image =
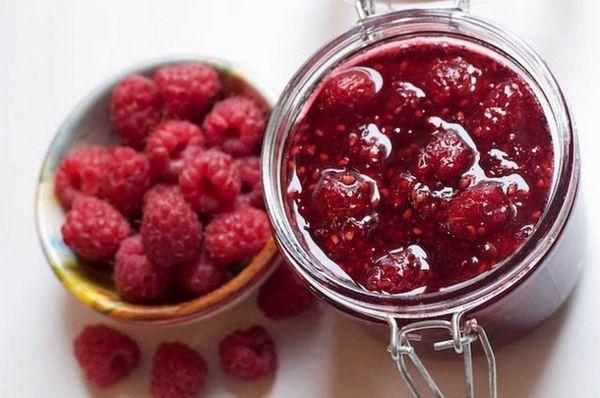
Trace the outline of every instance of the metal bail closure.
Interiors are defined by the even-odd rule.
[[[421,330],[444,329],[449,332],[451,339],[434,343],[434,350],[438,351],[453,348],[457,354],[462,354],[464,362],[466,385],[466,398],[474,398],[472,353],[471,344],[479,339],[487,360],[489,383],[489,397],[497,398],[497,376],[495,358],[490,343],[484,330],[474,318],[465,322],[461,331],[460,324],[461,314],[454,314],[451,321],[441,320],[430,320],[415,322],[403,327],[399,330],[397,321],[392,315],[387,319],[391,329],[390,345],[388,349],[397,365],[402,376],[415,398],[419,398],[423,396],[419,391],[407,367],[406,356],[410,359],[427,385],[431,393],[436,397],[443,398],[443,394],[427,369],[416,353],[410,342],[411,334],[414,341],[414,333]]]
[[[375,14],[376,12],[376,0],[355,0],[355,5],[359,20],[361,20]],[[470,9],[470,0],[452,0],[450,1],[446,1],[446,3],[451,3],[443,7],[440,5],[441,8],[450,8],[466,12]],[[432,1],[432,3],[442,3],[439,1]],[[385,3],[392,3],[389,0]]]

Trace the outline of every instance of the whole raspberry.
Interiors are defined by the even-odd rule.
[[[472,119],[468,124],[476,137],[490,139],[498,139],[506,137],[517,129],[522,119],[522,93],[518,85],[519,84],[509,81],[500,84],[491,92],[476,111]]]
[[[112,119],[118,134],[121,138],[124,144],[140,149],[143,148],[147,137],[162,117],[163,109],[162,99],[155,83],[149,78],[139,75],[130,75],[119,82],[112,93],[110,109]]]
[[[105,388],[113,385],[130,374],[139,365],[140,353],[138,345],[131,338],[116,330],[103,325],[93,325],[85,328],[74,341],[74,349],[75,355],[88,380],[100,388]]]
[[[255,102],[247,98],[239,96],[229,98],[217,103],[205,118],[202,127],[208,144],[213,145],[219,145],[222,150],[235,156],[242,156],[249,155],[258,145],[261,141],[264,133],[265,125],[265,119],[261,110]]]
[[[234,160],[234,167],[238,168],[241,180],[241,192],[235,201],[239,204],[245,204],[264,209],[263,193],[260,166],[260,158],[256,156],[250,156]]]
[[[201,387],[205,384],[208,370],[205,362],[194,350],[183,344],[175,342],[169,343],[162,343],[157,349],[154,355],[153,362],[151,385],[151,394],[153,398],[190,398],[196,395],[200,391]]]
[[[207,109],[210,103],[220,90],[221,86],[217,71],[211,67],[200,63],[187,63],[162,67],[157,70],[154,76],[154,79],[166,104],[168,117],[190,119],[196,119]]]
[[[391,251],[382,257],[375,261],[374,266],[368,271],[365,285],[369,290],[386,292],[392,294],[403,293],[424,286],[427,282],[429,271],[429,265],[425,264],[408,249],[400,248]]]
[[[314,296],[299,282],[294,274],[286,264],[281,264],[273,274],[261,287],[258,296],[258,306],[267,317],[274,320],[278,320],[292,317],[301,313],[311,307],[314,301]]]
[[[187,292],[194,296],[198,297],[208,293],[214,290],[220,286],[226,281],[227,273],[227,268],[211,259],[207,253],[204,251],[196,261],[190,262],[181,266],[178,273],[178,282]]]
[[[447,225],[450,232],[455,236],[466,239],[473,240],[499,232],[504,229],[511,215],[511,208],[508,200],[500,185],[492,182],[481,182],[461,192],[452,199],[448,211],[448,216]]]
[[[145,255],[141,237],[137,235],[123,240],[115,256],[114,274],[113,276],[118,293],[125,300],[129,302],[142,304],[149,303],[156,303],[162,298],[169,287],[171,280],[170,274],[164,270],[154,265]]]
[[[64,243],[83,258],[93,261],[108,261],[112,259],[122,240],[131,234],[131,230],[129,224],[117,210],[104,200],[89,196],[79,195],[74,200],[71,210],[67,213],[65,222],[61,230]]]
[[[473,164],[474,158],[474,152],[457,133],[451,130],[442,130],[434,135],[431,140],[419,153],[418,158],[417,170],[420,175],[434,175],[440,180],[447,183],[451,183],[455,181]]]
[[[339,111],[350,111],[355,110],[369,103],[375,98],[378,88],[371,74],[363,68],[350,68],[350,69],[335,73],[324,82],[322,90],[319,95],[318,102],[320,108],[324,111],[328,111],[332,112]]]
[[[104,181],[101,191],[101,196],[107,200],[125,216],[132,216],[136,214],[141,207],[144,195],[151,185],[151,179],[149,162],[145,155],[137,152],[133,149],[128,147],[117,147],[110,150],[107,159],[107,163]]]
[[[225,337],[219,344],[219,351],[221,366],[224,371],[238,378],[249,380],[255,380],[275,372],[277,365],[277,358],[274,343],[266,330],[262,327],[257,325],[245,330],[239,330]]]
[[[239,262],[246,262],[259,252],[271,235],[269,222],[265,211],[246,206],[217,216],[207,226],[205,232],[205,246],[212,258],[222,263],[227,264]]]
[[[186,121],[170,120],[158,125],[148,139],[145,150],[145,153],[149,160],[151,169],[154,176],[164,181],[172,182],[176,182],[184,164],[184,154],[188,145],[192,142],[200,147],[204,147],[204,138],[199,127],[192,123]]]
[[[481,85],[480,81],[482,74],[481,70],[472,65],[461,57],[455,57],[447,59],[440,59],[436,61],[427,75],[426,86],[427,95],[431,97],[436,103],[445,103],[450,100],[454,100],[462,98],[470,99],[481,91]]]
[[[195,260],[200,253],[202,234],[202,227],[197,216],[182,196],[177,186],[171,186],[167,187],[159,185],[149,191],[145,200],[140,232],[145,252],[149,259],[161,268],[168,268]]]
[[[223,153],[216,149],[209,149],[198,154],[186,162],[179,178],[179,182],[182,194],[195,210],[202,213],[215,213],[229,209],[232,205],[241,188],[240,172],[233,165],[233,160],[230,155]]]
[[[70,208],[75,197],[80,194],[95,196],[99,195],[105,172],[107,156],[107,149],[102,146],[91,146],[93,147],[82,148],[69,153],[61,162],[56,172],[55,183],[55,193],[65,210]]]

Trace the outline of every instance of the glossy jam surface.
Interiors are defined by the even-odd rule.
[[[285,182],[288,213],[318,256],[325,256],[338,265],[357,283],[369,290],[394,294],[432,292],[470,279],[492,268],[519,248],[532,232],[547,203],[553,175],[553,146],[548,124],[541,106],[527,83],[512,69],[486,54],[455,43],[413,41],[370,51],[338,68],[325,78],[305,107],[287,145]]]

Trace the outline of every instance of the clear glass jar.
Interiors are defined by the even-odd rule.
[[[266,133],[263,155],[263,180],[268,211],[280,249],[288,261],[315,292],[335,307],[355,317],[388,324],[392,327],[392,354],[407,377],[402,354],[408,354],[419,370],[407,335],[422,329],[440,329],[450,340],[437,346],[453,347],[459,353],[463,353],[474,339],[468,337],[481,330],[473,319],[489,333],[495,345],[514,340],[541,323],[558,309],[574,288],[582,262],[581,236],[583,232],[580,200],[578,200],[579,162],[576,133],[571,115],[560,88],[545,64],[533,50],[516,36],[488,21],[469,14],[462,0],[454,7],[397,11],[373,16],[373,2],[357,0],[360,22],[327,44],[307,60],[287,85],[274,110]],[[554,149],[554,178],[547,207],[532,235],[520,249],[492,270],[457,286],[440,292],[417,295],[387,295],[360,289],[338,268],[314,255],[286,210],[283,162],[288,138],[317,84],[335,67],[351,58],[375,47],[416,37],[437,40],[455,40],[481,48],[513,67],[532,88],[542,106],[550,127]],[[440,341],[440,333],[425,334],[424,342]],[[479,333],[483,344],[487,340],[484,333]],[[420,372],[427,382],[428,374]]]

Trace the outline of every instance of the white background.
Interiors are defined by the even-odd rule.
[[[196,346],[209,363],[211,373],[204,393],[211,396],[346,397],[408,396],[382,342],[370,336],[361,326],[324,306],[293,320],[274,323],[266,320],[256,311],[253,297],[234,310],[206,322],[186,327],[154,329],[115,324],[141,342],[144,359],[141,369],[120,385],[102,393],[83,382],[71,351],[71,340],[86,323],[108,321],[72,298],[52,275],[41,254],[34,231],[33,200],[38,167],[55,130],[79,100],[98,84],[122,69],[149,59],[172,54],[204,54],[223,57],[252,69],[278,92],[303,60],[325,42],[351,25],[356,18],[349,0],[191,0],[187,1],[79,0],[30,1],[0,0],[0,204],[0,397],[146,396],[151,355],[158,341],[177,339]],[[591,397],[600,394],[600,244],[600,194],[598,149],[600,145],[600,2],[579,0],[489,0],[475,4],[473,12],[496,20],[528,40],[549,63],[570,99],[579,125],[583,162],[583,179],[589,223],[585,273],[569,305],[529,337],[497,353],[501,397]],[[275,335],[281,365],[275,378],[254,384],[236,382],[221,374],[216,357],[216,344],[224,333],[255,322],[263,323]],[[460,396],[462,391],[460,363],[433,362],[450,396]]]

